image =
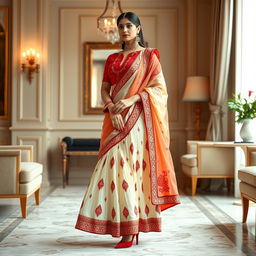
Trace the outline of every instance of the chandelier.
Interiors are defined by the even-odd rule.
[[[106,0],[106,3],[105,8],[103,12],[97,19],[97,25],[98,31],[100,31],[105,37],[105,38],[113,44],[118,41],[119,41],[119,37],[117,25],[116,24],[117,16],[123,12],[121,8],[121,5],[120,0]],[[121,12],[118,14],[117,12]]]

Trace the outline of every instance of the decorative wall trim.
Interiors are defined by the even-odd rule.
[[[40,89],[40,83],[38,78],[37,77],[33,78],[36,79],[36,84],[29,85],[23,80],[27,79],[25,75],[20,74],[20,85],[18,89],[18,95],[17,95],[19,99],[18,102],[20,104],[16,105],[18,106],[18,121],[41,121],[39,116],[40,116],[39,106],[37,105],[41,105],[40,102],[40,92],[39,87]],[[36,102],[38,103],[36,106],[36,116],[32,117],[24,117],[24,113],[23,108],[24,104],[23,100],[24,90],[24,86],[34,86],[37,88],[36,91]]]
[[[21,73],[21,71],[18,71],[19,79],[18,78],[17,99],[17,120],[20,121],[33,121],[42,122],[42,107],[41,109],[42,101],[42,71],[40,70],[39,74],[36,74],[34,78],[34,82],[30,85],[26,82],[26,75]],[[35,116],[27,117],[25,117],[24,108],[24,103],[23,99],[24,93],[24,87],[26,86],[31,86],[36,87],[35,98],[36,96],[36,104],[34,107],[36,108],[36,112]],[[37,0],[36,3],[37,18],[36,19],[36,46],[39,47],[41,39],[42,25],[42,19],[41,12],[42,4],[42,0]],[[25,7],[26,9],[25,1],[23,0],[24,1],[20,1],[19,16],[18,21],[19,19],[18,26],[18,31],[22,32],[22,31],[24,24],[22,17],[22,11]],[[24,37],[21,33],[18,41],[19,48],[21,49],[21,37]],[[21,64],[20,59],[20,54],[18,54],[18,70],[20,70],[20,68],[19,68]],[[27,49],[23,49],[21,50],[26,50]],[[19,53],[21,52],[20,50]]]
[[[27,143],[26,144],[26,140],[28,142],[34,141],[34,144],[32,144],[34,147],[33,148],[33,154],[34,158],[33,161],[40,162],[42,162],[42,150],[41,152],[42,146],[42,137],[40,136],[17,136],[17,140],[16,140],[18,145],[19,145],[32,145]],[[36,154],[36,158],[35,156]]]
[[[10,127],[9,129],[12,131],[47,131],[50,129],[46,127],[34,127],[28,126],[26,127]]]

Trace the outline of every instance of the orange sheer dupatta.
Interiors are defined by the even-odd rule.
[[[143,51],[141,61],[135,78],[125,98],[128,98],[136,94],[141,96],[147,134],[147,145],[149,152],[150,167],[151,181],[152,203],[156,205],[160,205],[161,211],[180,203],[178,193],[174,169],[172,158],[169,149],[169,131],[167,107],[167,90],[161,67],[159,60],[159,54],[157,50],[148,48]],[[114,130],[108,113],[107,113],[104,120],[102,137],[101,139],[102,147],[104,146],[104,142],[110,133]],[[123,116],[128,112],[124,111]]]
[[[169,128],[167,106],[167,90],[161,67],[159,60],[159,52],[155,49],[151,49],[148,57],[145,53],[143,63],[148,63],[146,72],[146,76],[138,92],[140,95],[143,103],[143,107],[145,118],[145,123],[147,132],[151,169],[151,175],[152,203],[161,206],[161,211],[180,203],[178,193],[177,185],[173,163],[169,148]],[[134,84],[128,96],[135,94],[136,90],[136,85]]]

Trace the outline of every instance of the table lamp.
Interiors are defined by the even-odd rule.
[[[191,77],[187,77],[185,89],[183,97],[183,101],[188,102],[196,102],[195,105],[194,111],[195,115],[195,138],[196,140],[200,140],[200,126],[201,110],[199,102],[205,102],[209,101],[210,96],[209,93],[209,78],[204,76],[189,76]]]

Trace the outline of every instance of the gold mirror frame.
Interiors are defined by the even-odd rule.
[[[95,97],[98,99],[101,99],[101,95],[100,92],[103,74],[104,66],[107,56],[115,51],[121,51],[121,44],[113,44],[106,42],[85,42],[84,45],[84,62],[85,66],[84,71],[85,69],[84,80],[84,114],[103,114],[103,104],[97,104],[93,101],[92,97],[92,93],[96,93]],[[94,50],[101,50],[104,56],[99,59],[94,58]],[[99,71],[96,70],[96,66],[97,62],[98,61],[100,67]],[[93,84],[95,80],[95,76],[98,76],[98,82],[96,79],[96,84]],[[96,74],[92,72],[98,73]]]
[[[8,39],[9,41],[8,34],[8,8],[0,8],[0,119],[8,119]]]

